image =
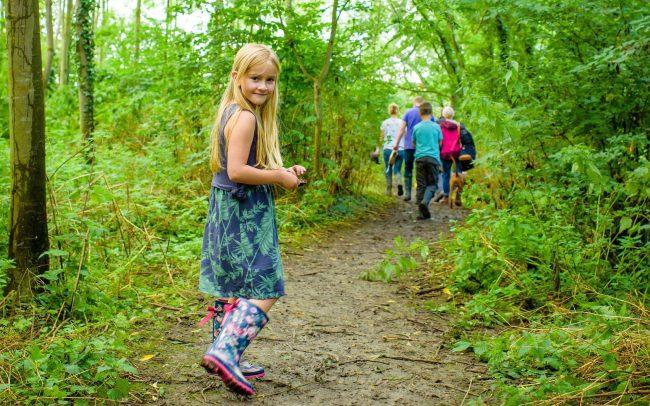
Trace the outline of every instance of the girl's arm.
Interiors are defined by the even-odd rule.
[[[405,133],[406,129],[406,122],[402,120],[399,131],[394,144],[393,148],[394,150],[398,150],[399,143],[402,137]]]
[[[256,168],[247,164],[249,154],[253,139],[256,123],[255,117],[251,112],[244,110],[239,115],[236,121],[230,131],[230,135],[226,137],[228,141],[227,164],[227,172],[230,179],[234,182],[251,185],[272,184],[277,184],[288,189],[295,189],[298,185],[298,178],[292,173],[283,168],[270,170]]]

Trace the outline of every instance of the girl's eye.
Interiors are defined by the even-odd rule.
[[[259,78],[256,76],[251,77],[252,80],[257,81]]]

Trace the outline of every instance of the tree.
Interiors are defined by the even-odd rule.
[[[80,126],[83,138],[86,143],[90,144],[87,153],[87,159],[89,163],[93,161],[92,140],[94,129],[94,42],[92,28],[91,12],[94,6],[94,0],[77,0],[76,7],[75,23],[76,33],[76,48],[78,60],[79,92],[78,90],[80,117]]]
[[[141,10],[142,0],[137,0],[136,6],[134,23],[135,33],[135,48],[134,55],[136,64],[139,62],[140,52],[140,39],[141,17]]]
[[[69,73],[69,51],[71,36],[70,30],[71,30],[73,7],[73,0],[67,0],[65,15],[61,22],[63,26],[61,42],[60,63],[60,70],[59,85],[67,85]]]
[[[10,169],[12,184],[11,192],[10,229],[8,255],[16,265],[9,273],[9,283],[7,289],[16,291],[20,294],[27,294],[31,289],[36,275],[49,270],[49,257],[41,255],[49,248],[46,205],[45,142],[45,119],[40,36],[38,0],[10,0],[6,2],[9,86],[10,134]]]
[[[54,55],[54,44],[53,21],[52,0],[45,0],[46,14],[46,28],[47,42],[46,63],[44,73],[44,89],[46,89],[48,83],[52,68],[52,63]]]
[[[285,34],[293,52],[297,62],[303,74],[313,82],[313,89],[314,111],[316,120],[314,130],[312,165],[314,171],[316,175],[320,174],[320,151],[323,123],[322,102],[321,98],[322,88],[325,81],[328,75],[331,63],[338,22],[338,0],[333,0],[330,31],[325,57],[319,73],[315,75],[308,72],[300,57],[299,53],[297,52],[293,38],[288,34],[288,30],[284,27]],[[290,0],[286,4],[288,11],[292,12]]]

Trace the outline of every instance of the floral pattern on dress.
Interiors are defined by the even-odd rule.
[[[243,199],[234,196],[230,192],[214,187],[211,191],[208,214],[203,240],[202,255],[199,283],[199,291],[222,298],[236,297],[260,299],[276,298],[284,295],[284,280],[279,248],[274,201],[270,185],[250,186],[246,185]]]

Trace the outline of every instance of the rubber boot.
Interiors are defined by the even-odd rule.
[[[412,199],[411,198],[412,178],[406,177],[404,177],[404,182],[405,186],[404,195],[405,195],[403,200],[405,201],[409,201]]]
[[[211,342],[214,342],[220,333],[221,325],[226,312],[230,311],[232,305],[227,302],[229,301],[222,299],[215,300],[214,306],[208,307],[208,315],[198,324],[202,326],[210,319],[212,319],[212,330],[211,334],[212,338]],[[246,379],[260,378],[265,376],[265,368],[259,365],[252,364],[242,357],[239,363],[240,370]],[[207,373],[213,375],[209,370]]]
[[[250,396],[254,394],[253,386],[244,377],[239,367],[239,363],[241,356],[252,340],[257,336],[259,332],[268,322],[268,318],[264,311],[246,299],[240,298],[232,306],[231,310],[226,313],[219,335],[203,357],[201,364],[207,371],[219,375],[228,388],[239,394]]]

